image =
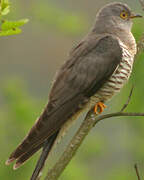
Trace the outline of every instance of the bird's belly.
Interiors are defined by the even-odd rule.
[[[124,45],[122,46],[121,44],[122,50],[122,59],[120,63],[112,75],[102,87],[93,97],[91,97],[90,103],[92,107],[96,102],[103,101],[103,102],[108,100],[115,94],[120,91],[123,86],[127,81],[129,78],[132,71],[133,64],[134,58],[134,56],[128,51]]]

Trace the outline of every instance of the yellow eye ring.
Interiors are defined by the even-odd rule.
[[[124,11],[122,12],[121,12],[120,16],[122,19],[126,19],[128,17],[128,13]]]

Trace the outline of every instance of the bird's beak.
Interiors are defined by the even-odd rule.
[[[130,17],[131,19],[136,18],[142,18],[143,16],[139,14],[136,14],[132,13]]]

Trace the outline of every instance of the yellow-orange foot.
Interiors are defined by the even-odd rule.
[[[94,112],[97,114],[99,114],[103,112],[106,107],[106,105],[104,103],[100,102],[99,102],[95,105],[94,110]]]

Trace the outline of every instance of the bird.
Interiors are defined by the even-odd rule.
[[[135,39],[131,31],[133,23],[132,20],[135,18],[142,17],[141,15],[133,13],[126,3],[114,2],[106,5],[99,10],[96,16],[96,19],[94,24],[86,36],[71,50],[67,59],[60,68],[55,77],[49,96],[48,103],[39,117],[24,139],[12,153],[6,163],[8,165],[14,161],[16,161],[14,168],[15,170],[19,167],[41,148],[43,149],[39,160],[31,178],[31,180],[35,180],[38,176],[44,165],[46,160],[54,145],[57,144],[67,131],[71,125],[83,111],[87,111],[93,109],[94,113],[102,113],[106,107],[105,103],[121,90],[124,85],[128,80],[132,71],[135,55],[137,51],[137,47]]]

